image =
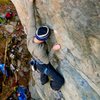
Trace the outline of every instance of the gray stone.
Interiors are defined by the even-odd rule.
[[[15,27],[17,24],[17,22],[10,22],[10,26],[11,25]]]
[[[99,19],[100,13],[100,5],[99,0],[48,0],[36,0],[36,5],[38,14],[37,14],[40,19],[42,23],[48,25],[53,31],[49,41],[47,41],[47,42],[49,46],[49,51],[50,53],[51,46],[56,43],[60,44],[61,45],[61,49],[57,52],[52,55],[52,59],[56,60],[55,61],[54,63],[52,60],[52,63],[55,68],[56,65],[60,66],[58,68],[59,72],[63,75],[65,79],[65,83],[63,87],[62,86],[61,91],[65,100],[100,100],[100,74],[99,76],[100,70],[100,21],[100,17]],[[36,89],[38,93],[42,100],[56,100],[56,94],[50,87],[50,83],[47,84],[43,86],[41,85],[40,80],[39,73],[34,72],[33,76],[35,80],[36,84]],[[26,31],[26,35],[28,32],[27,24],[28,22],[26,20],[28,16],[27,13],[27,6],[29,2],[24,1],[26,2],[26,5],[23,4],[21,0],[17,0],[18,4],[22,3],[22,5],[16,5],[16,3],[14,3],[17,8],[18,13],[20,17],[20,19]],[[36,23],[37,26],[40,23]],[[32,36],[33,35],[28,36],[31,38]],[[21,9],[25,8],[25,10]],[[35,18],[37,17],[36,15]],[[31,48],[30,51],[31,53]]]
[[[29,71],[27,67],[23,67],[23,70],[24,72],[28,72]]]
[[[29,83],[29,90],[31,94],[31,97],[36,100],[41,100],[36,90],[35,86],[32,85],[32,79]]]
[[[19,70],[19,74],[21,77],[25,77],[24,76],[23,72]]]
[[[7,32],[12,33],[14,30],[14,26],[12,25],[8,25],[10,24],[4,26],[6,31],[9,31]]]

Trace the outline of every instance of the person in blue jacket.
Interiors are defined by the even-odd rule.
[[[0,63],[0,71],[2,71],[3,75],[5,75],[7,79],[9,76],[7,68],[6,70],[6,65],[2,63]]]
[[[7,77],[5,78],[9,78],[11,76],[10,73],[10,67],[9,67],[6,65],[2,63],[0,63],[0,71],[2,71],[2,73]]]
[[[1,63],[0,65],[0,69],[4,75],[5,74],[6,74],[5,66],[6,65]]]
[[[27,89],[26,88],[22,86],[18,86],[17,90],[18,100],[27,100],[27,94],[26,96]]]

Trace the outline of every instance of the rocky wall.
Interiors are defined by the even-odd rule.
[[[62,46],[61,47],[60,51],[54,53],[54,55],[51,51],[50,57],[53,57],[50,60],[54,67],[58,69],[60,73],[64,76],[65,80],[65,83],[61,90],[62,91],[63,99],[68,100],[100,100],[100,49],[100,1],[98,0],[36,0],[35,6],[37,7],[33,8],[38,12],[36,16],[40,18],[43,25],[47,25],[53,30],[51,35],[49,41],[47,41],[49,50],[50,50],[53,44],[58,43]],[[35,72],[33,72],[33,76],[36,81],[36,85],[35,86],[38,93],[43,100],[57,100],[58,96],[58,92],[56,92],[50,89],[49,83],[43,86],[41,86],[39,79],[39,73]],[[36,25],[38,28],[38,23]],[[27,14],[27,9],[26,12],[25,14]],[[21,22],[24,23],[26,22]]]

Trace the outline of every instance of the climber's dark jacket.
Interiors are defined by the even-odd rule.
[[[31,64],[34,65],[35,69],[37,69],[43,74],[42,77],[43,75],[45,76],[41,78],[42,82],[44,83],[48,81],[48,77],[46,76],[49,76],[51,78],[50,85],[53,90],[59,90],[62,86],[64,83],[64,77],[63,79],[62,75],[60,75],[58,71],[56,71],[50,63],[48,64],[44,64],[40,61],[32,60]]]
[[[47,49],[46,51],[47,47],[47,46],[45,42],[40,44],[38,44],[34,43],[32,39],[26,41],[28,42],[27,45],[29,50],[35,60],[39,60],[45,64],[48,64],[49,62],[49,58],[47,54]]]

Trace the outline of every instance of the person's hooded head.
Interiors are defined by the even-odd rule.
[[[40,43],[45,42],[48,38],[50,34],[50,29],[46,26],[42,26],[38,28],[35,34],[34,42],[36,43]]]

